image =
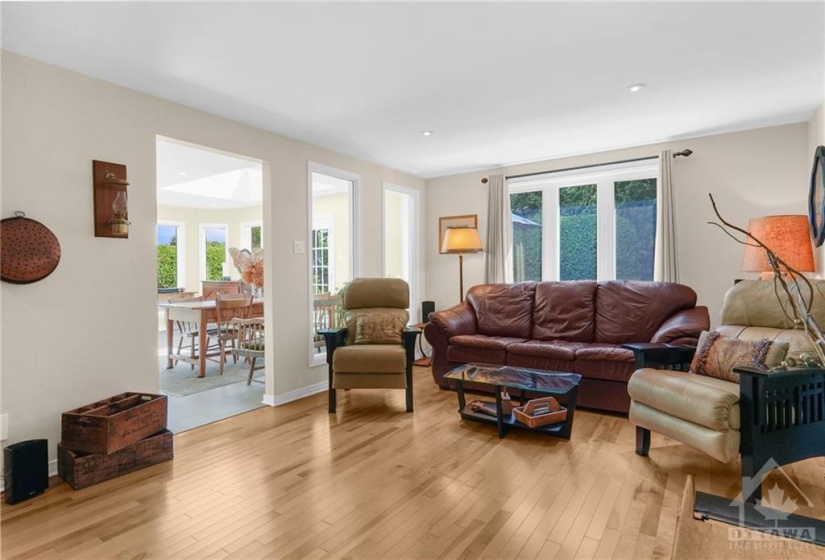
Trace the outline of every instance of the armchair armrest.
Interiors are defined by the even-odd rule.
[[[696,348],[692,346],[667,344],[663,343],[633,343],[629,344],[624,344],[620,347],[634,351],[636,368],[677,369],[687,371],[695,353]]]
[[[422,332],[421,328],[413,326],[406,326],[402,333],[402,341],[405,348],[408,367],[410,366],[415,359],[415,346],[417,338]]]
[[[348,331],[347,327],[338,327],[340,328],[326,329],[321,329],[317,331],[320,336],[321,334],[324,338],[326,350],[326,360],[331,366],[334,352],[337,347],[345,345]]]
[[[696,344],[702,331],[706,331],[710,329],[710,320],[707,307],[703,306],[698,306],[693,308],[680,311],[670,317],[662,324],[654,335],[651,340],[652,343],[691,344]]]

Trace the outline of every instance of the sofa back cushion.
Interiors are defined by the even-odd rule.
[[[598,284],[596,292],[595,319],[595,342],[606,342],[616,344],[650,341],[663,322],[679,311],[695,307],[697,297],[695,291],[685,285],[663,282],[633,281],[606,281]]]
[[[541,282],[536,285],[533,319],[533,339],[548,340],[558,339],[574,342],[592,342],[594,335],[594,315],[597,281],[555,281],[553,282]]]
[[[526,338],[530,338],[532,333],[533,307],[536,283],[531,282],[512,284],[485,284],[474,286],[468,291],[466,300],[475,312],[478,326],[478,333],[489,336],[504,336]]]
[[[792,317],[792,307],[783,289],[772,281],[754,280],[742,280],[729,289],[724,298],[721,313],[721,324],[763,327],[779,329],[791,329],[795,327]],[[825,280],[812,280],[813,298],[806,283],[800,281],[799,288],[792,286],[794,297],[800,290],[806,303],[811,302],[811,314],[820,326],[825,326]]]

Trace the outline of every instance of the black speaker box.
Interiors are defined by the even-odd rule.
[[[37,439],[17,443],[4,448],[4,485],[5,499],[7,503],[14,504],[26,500],[44,492],[48,486],[48,448],[46,439]]]
[[[427,323],[429,322],[429,314],[435,311],[435,301],[422,301],[422,322]]]

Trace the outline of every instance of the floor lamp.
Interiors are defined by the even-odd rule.
[[[460,301],[464,302],[463,273],[463,253],[469,253],[480,252],[482,249],[481,241],[477,229],[469,226],[457,226],[453,227],[447,227],[443,239],[441,249],[442,253],[459,254],[459,273],[460,295]]]

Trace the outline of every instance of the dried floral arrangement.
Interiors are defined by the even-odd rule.
[[[234,266],[241,272],[241,277],[244,282],[259,288],[263,288],[264,284],[264,274],[263,251],[259,247],[250,251],[246,249],[238,249],[233,247],[229,249],[230,256],[232,257]]]
[[[800,272],[790,266],[769,247],[746,230],[730,223],[721,216],[713,196],[709,194],[713,210],[720,223],[714,222],[708,223],[718,227],[738,243],[760,248],[765,251],[767,259],[773,273],[774,290],[779,304],[787,319],[797,328],[803,328],[813,342],[813,346],[816,352],[816,356],[802,356],[803,364],[787,364],[811,367],[821,367],[825,362],[825,336],[810,312],[813,300],[814,288],[809,279]],[[745,236],[742,240],[729,230],[737,232]],[[787,298],[780,297],[783,293]]]

